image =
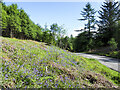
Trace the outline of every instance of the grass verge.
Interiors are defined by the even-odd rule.
[[[74,88],[89,88],[87,87],[94,88],[98,87],[111,88],[117,88],[119,86],[120,79],[120,75],[118,76],[119,73],[110,69],[103,65],[98,62],[97,60],[84,58],[79,56],[73,55],[70,52],[66,51],[54,46],[48,46],[41,42],[38,42],[30,40],[21,40],[13,38],[14,39],[9,38],[5,38],[1,37],[2,41],[2,45],[0,45],[2,49],[1,56],[2,54],[1,60],[2,58],[2,68],[1,66],[2,72],[2,84],[1,86],[5,88]]]

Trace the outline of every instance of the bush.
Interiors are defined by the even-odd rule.
[[[88,32],[84,31],[86,32],[81,33],[75,38],[74,43],[74,51],[80,52],[87,51],[88,51],[94,48],[94,39],[93,38],[89,38],[88,36]]]
[[[108,43],[109,44],[112,51],[116,50],[117,48],[117,44],[119,43],[116,42],[114,38],[111,38],[110,42],[109,40]]]
[[[119,51],[117,57],[118,55],[119,60],[120,58],[120,51]]]

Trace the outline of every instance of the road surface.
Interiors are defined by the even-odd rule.
[[[72,53],[74,54],[85,57],[86,58],[92,58],[97,60],[102,64],[110,68],[111,69],[115,70],[116,71],[120,72],[120,60],[118,59],[108,57],[104,56],[101,56],[93,54],[77,53]]]

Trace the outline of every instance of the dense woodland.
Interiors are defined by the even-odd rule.
[[[36,24],[32,21],[24,10],[18,8],[17,4],[13,4],[9,6],[6,6],[5,3],[1,2],[2,6],[2,36],[6,37],[24,39],[29,39],[47,43],[49,45],[54,45],[59,47],[63,49],[66,49],[70,51],[79,52],[84,51],[88,51],[96,49],[100,47],[104,47],[111,46],[113,50],[119,50],[120,48],[120,7],[119,3],[114,1],[110,2],[105,1],[103,5],[101,5],[101,10],[98,11],[98,12],[93,8],[92,7],[90,3],[87,3],[85,7],[81,13],[80,13],[83,17],[82,19],[78,19],[78,21],[83,22],[81,21],[86,21],[85,27],[81,30],[78,31],[81,31],[78,36],[74,37],[71,35],[70,37],[66,36],[65,35],[66,30],[61,26],[60,27],[57,23],[53,23],[50,27],[50,29],[47,28],[47,26],[46,24],[44,28],[37,24]],[[99,16],[95,16],[95,13],[99,13]],[[100,21],[96,20],[96,17],[99,17]],[[97,28],[95,26],[97,25]],[[98,31],[93,31],[96,30]]]

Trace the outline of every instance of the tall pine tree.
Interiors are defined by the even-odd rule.
[[[99,30],[98,29],[99,33],[99,35],[98,33],[100,39],[104,42],[105,46],[107,43],[113,36],[116,31],[117,27],[116,29],[116,24],[117,22],[120,18],[120,13],[119,6],[118,2],[116,2],[113,0],[106,0],[102,6],[101,9],[103,9],[99,11],[99,13],[100,17],[99,15],[100,20],[98,24]]]
[[[26,28],[28,28],[28,24],[29,18],[28,16],[23,9],[18,10],[20,11],[20,16],[19,16],[21,20],[21,31],[18,36],[19,36],[20,39],[27,39],[28,35],[27,37],[28,33],[28,29]]]
[[[95,15],[96,11],[92,8],[90,3],[88,2],[85,7],[85,9],[84,7],[82,12],[81,10],[81,14],[83,17],[83,19],[77,19],[81,21],[86,21],[87,19],[87,24],[85,24],[85,26],[84,30],[88,29],[88,35],[90,39],[91,37],[91,30],[94,29],[95,29]]]

